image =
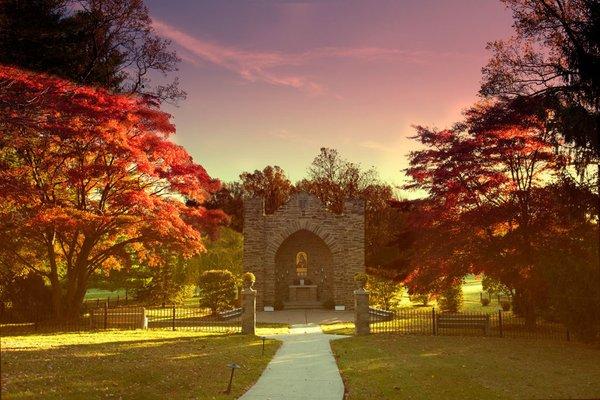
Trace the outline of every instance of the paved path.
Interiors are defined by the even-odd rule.
[[[316,324],[354,321],[354,316],[353,311],[337,311],[321,309],[299,309],[295,310],[285,310],[270,312],[259,311],[257,314],[257,322],[270,323],[306,324]]]
[[[329,341],[344,337],[340,335],[324,335],[319,325],[310,324],[292,325],[289,334],[270,336],[274,339],[281,340],[283,343],[255,385],[239,399],[242,400],[299,400],[303,399],[318,400],[342,400],[344,393],[343,383],[330,347]]]

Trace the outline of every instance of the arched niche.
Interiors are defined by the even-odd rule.
[[[333,298],[333,283],[332,278],[333,258],[331,249],[323,239],[313,232],[306,229],[301,229],[292,233],[280,243],[275,254],[275,293],[276,301],[284,304],[295,301],[313,301],[324,302]],[[297,298],[297,291],[292,287],[301,285],[301,278],[306,286],[316,286],[316,299]],[[295,291],[290,299],[290,289]]]

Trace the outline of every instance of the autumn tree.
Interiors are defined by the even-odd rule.
[[[401,226],[399,213],[388,205],[394,198],[393,188],[379,179],[377,172],[374,168],[365,168],[358,164],[347,160],[335,149],[321,148],[319,154],[315,157],[308,170],[308,177],[297,183],[297,189],[309,192],[319,198],[328,209],[335,213],[343,212],[345,201],[355,198],[362,198],[365,202],[365,219],[366,263],[372,273],[379,273],[380,266],[394,262],[397,255],[393,246],[389,246],[391,240]]]
[[[223,184],[220,190],[216,192],[207,200],[205,205],[209,209],[221,209],[230,217],[229,226],[234,230],[241,233],[243,230],[243,199],[245,195],[245,191],[242,182],[231,182]]]
[[[203,250],[202,233],[211,233],[224,216],[221,211],[204,209],[202,202],[219,188],[219,182],[209,177],[204,168],[194,162],[184,149],[168,140],[175,130],[169,115],[159,110],[151,98],[116,95],[105,90],[76,85],[55,77],[2,66],[0,72],[0,260],[4,268],[23,268],[47,279],[51,287],[54,313],[58,316],[74,317],[78,312],[87,288],[90,275],[100,268],[108,269],[131,261],[132,256],[150,265],[160,265],[162,251],[173,251],[188,257]],[[195,200],[195,207],[186,206],[185,198]]]
[[[523,97],[537,97],[545,100],[548,106],[552,106],[557,132],[583,149],[593,149],[598,157],[600,153],[600,11],[597,0],[502,0],[513,13],[515,33],[510,39],[492,42],[488,46],[493,52],[492,58],[484,69],[484,81],[480,92],[485,96],[512,99]]]
[[[224,183],[219,191],[213,194],[210,199],[206,202],[206,207],[210,209],[221,209],[230,217],[229,224],[230,227],[240,233],[243,231],[243,203],[245,198],[257,197],[263,197],[265,200],[265,211],[269,213],[273,212],[285,203],[289,198],[290,194],[294,191],[294,187],[281,168],[277,166],[267,166],[261,170],[256,170],[253,172],[243,172],[240,176],[240,180],[232,182]]]
[[[319,153],[313,160],[308,169],[308,177],[297,184],[298,190],[303,190],[313,194],[321,200],[325,206],[333,212],[338,213],[343,212],[344,204],[345,201],[352,198],[360,198],[365,190],[370,186],[379,183],[377,173],[374,168],[364,169],[358,164],[349,161],[342,157],[337,150],[328,148],[321,148]]]
[[[580,176],[580,184],[594,186],[597,197],[592,200],[597,209],[596,214],[600,214],[600,8],[597,0],[502,0],[513,13],[515,33],[510,39],[492,42],[488,46],[493,52],[492,58],[483,70],[484,78],[480,93],[487,98],[498,98],[504,101],[513,101],[523,99],[534,99],[542,104],[550,111],[547,118],[554,128],[553,133],[575,147],[571,150],[573,163]],[[600,224],[596,224],[597,246],[600,250]],[[600,274],[600,251],[596,251],[599,257],[595,263]]]
[[[596,263],[598,250],[595,229],[596,207],[592,200],[596,194],[566,176],[535,193],[537,200],[541,205],[538,219],[545,229],[539,229],[537,241],[539,249],[536,255],[536,263],[540,266],[534,272],[545,285],[546,290],[545,299],[547,306],[543,312],[552,319],[561,321],[566,324],[570,331],[585,339],[596,340],[600,337],[600,299],[597,295],[600,276]]]
[[[262,170],[256,170],[253,172],[245,172],[240,175],[240,179],[245,197],[252,197],[259,196],[264,198],[265,202],[265,213],[272,213],[285,203],[293,192],[295,188],[287,177],[283,169],[278,166],[267,166]]]
[[[151,95],[162,100],[174,101],[186,95],[179,89],[177,78],[163,82],[158,79],[177,70],[178,57],[169,47],[169,41],[158,36],[152,26],[152,21],[143,0],[5,0],[0,3],[0,63],[52,74],[80,84],[99,86],[118,92]]]
[[[531,321],[535,318],[534,291],[543,289],[531,272],[536,267],[535,256],[539,229],[543,229],[537,217],[543,206],[538,203],[534,193],[557,175],[564,165],[564,159],[554,151],[555,142],[544,120],[525,109],[507,108],[501,103],[483,103],[467,111],[466,123],[458,124],[452,129],[439,131],[418,127],[416,139],[427,148],[411,153],[408,173],[414,182],[409,187],[428,191],[430,197],[420,222],[423,228],[419,254],[415,261],[418,265],[412,278],[427,276],[421,282],[438,282],[440,288],[450,288],[467,273],[484,273],[515,289],[522,313]]]

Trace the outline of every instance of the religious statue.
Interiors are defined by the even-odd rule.
[[[296,256],[296,270],[297,276],[301,278],[307,276],[308,265],[307,254],[304,252],[298,252]]]

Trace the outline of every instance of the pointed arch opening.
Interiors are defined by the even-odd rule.
[[[276,293],[276,301],[282,305],[289,306],[313,303],[323,303],[333,298],[333,278],[332,274],[333,266],[333,258],[331,249],[323,239],[311,231],[305,229],[301,229],[289,235],[280,245],[275,253]]]

